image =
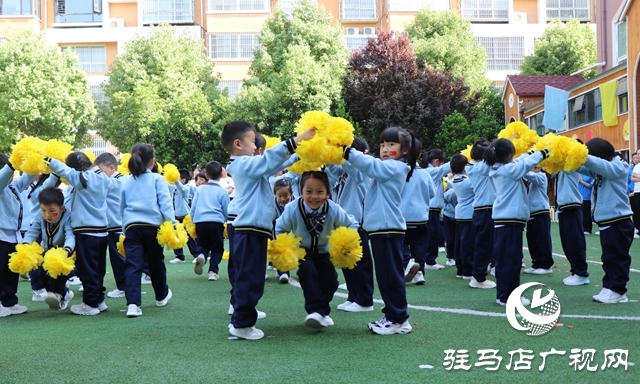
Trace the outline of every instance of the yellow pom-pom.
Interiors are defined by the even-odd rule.
[[[514,144],[515,150],[514,159],[527,152],[536,144],[539,139],[537,132],[529,128],[525,123],[518,121],[509,124],[498,134],[498,138],[502,138],[509,139]]]
[[[316,134],[312,139],[301,142],[297,147],[296,152],[302,161],[312,164],[320,164],[319,166],[326,164],[341,164],[344,162],[342,150],[343,146],[351,145],[354,139],[353,133],[354,129],[350,122],[342,118],[334,118],[324,112],[318,111],[311,111],[303,114],[296,128],[296,132],[301,133],[312,127],[316,127]]]
[[[164,168],[164,173],[163,175],[165,179],[169,184],[173,185],[176,181],[180,180],[180,173],[178,169],[174,164],[168,163],[167,163]]]
[[[46,156],[64,162],[69,154],[73,151],[73,145],[54,139],[50,139],[45,144],[45,148]]]
[[[194,239],[197,239],[197,234],[196,227],[195,223],[192,222],[191,217],[190,215],[186,215],[183,220],[183,223],[186,229],[189,236]],[[224,231],[223,235],[226,239],[227,232],[226,234],[226,222],[224,225]]]
[[[265,149],[269,149],[281,142],[280,138],[267,136],[268,135],[263,135],[263,136],[266,140],[266,142]]]
[[[579,168],[587,160],[588,150],[585,145],[578,142],[577,140],[563,136],[555,135],[552,133],[548,133],[539,140],[534,147],[534,150],[538,150],[549,149],[548,157],[539,164],[547,173],[557,173],[563,171],[573,171]]]
[[[472,146],[473,145],[467,145],[467,147],[463,150],[460,153],[466,157],[468,161],[470,161],[472,160],[470,152],[471,152]]]
[[[66,251],[62,248],[53,248],[46,252],[44,256],[43,268],[51,277],[56,278],[60,276],[66,276],[70,274],[75,268],[75,264],[74,259],[68,256]]]
[[[224,223],[223,228],[224,226],[223,233],[223,237],[224,239],[228,239],[229,238],[228,234],[227,223]]]
[[[360,235],[356,229],[345,227],[339,227],[331,232],[328,238],[330,259],[333,265],[338,268],[342,268],[353,269],[358,261],[362,258],[363,250],[362,248]]]
[[[352,124],[347,120],[343,118],[337,117],[333,117],[330,124],[326,127],[322,135],[326,137],[332,145],[344,146],[348,146],[352,144],[354,139],[354,128]]]
[[[313,127],[314,127],[318,130],[323,129],[332,122],[332,117],[328,113],[321,111],[308,111],[302,115],[296,126],[295,131],[296,133],[300,134],[304,132]]]
[[[94,153],[90,151],[83,151],[83,152],[88,158],[92,164],[95,162],[96,157]]]
[[[564,169],[566,171],[575,171],[587,161],[588,151],[586,145],[582,144],[576,140],[572,139],[572,140],[567,152]]]
[[[10,254],[10,257],[8,266],[11,271],[15,273],[24,274],[36,269],[43,263],[43,257],[44,249],[36,242],[29,244],[20,244],[16,245],[16,252]]]
[[[158,230],[157,238],[158,242],[161,246],[166,246],[171,249],[180,249],[184,247],[188,240],[188,236],[183,224],[177,224],[174,230],[173,223],[169,221],[165,221]]]
[[[299,160],[293,164],[289,167],[287,168],[290,172],[300,174],[310,171],[316,171],[320,169],[323,165],[322,163],[314,162],[308,162],[301,160]]]
[[[117,169],[118,173],[125,175],[129,175],[130,173],[129,169],[128,168],[128,164],[131,157],[131,153],[126,153],[122,155],[120,162]]]
[[[36,137],[25,137],[13,146],[13,150],[9,160],[14,168],[14,169],[22,171],[28,174],[35,175],[41,173],[47,173],[48,167],[44,161],[46,154],[46,143],[42,140]]]
[[[279,271],[290,271],[297,268],[300,260],[304,259],[306,252],[300,245],[301,238],[291,233],[283,233],[278,235],[275,240],[269,242],[267,254],[268,258]]]
[[[229,253],[230,255],[229,251],[225,251],[222,256],[222,260],[229,260]]]
[[[163,168],[162,164],[160,162],[156,162],[157,168],[157,173],[159,174],[163,174],[164,169]]]
[[[116,245],[117,247],[117,249],[121,256],[126,257],[125,247],[124,246],[125,236],[124,234],[120,234],[119,237],[119,239]]]

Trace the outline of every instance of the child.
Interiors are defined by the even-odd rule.
[[[122,218],[122,228],[125,235],[124,245],[126,256],[126,264],[125,268],[126,284],[125,294],[128,306],[126,317],[133,317],[141,316],[141,278],[143,267],[148,268],[152,286],[155,294],[156,306],[164,307],[172,297],[172,292],[166,282],[166,267],[164,262],[163,247],[159,245],[156,237],[158,229],[163,222],[170,221],[176,224],[174,211],[168,185],[162,176],[150,171],[155,163],[155,154],[153,149],[149,144],[139,143],[133,146],[128,166],[132,176],[122,186],[120,209]]]
[[[205,171],[209,182],[202,187],[197,189],[193,199],[191,211],[192,222],[196,224],[196,230],[198,237],[200,246],[204,252],[210,253],[210,263],[208,275],[208,281],[215,281],[219,279],[218,268],[224,252],[224,241],[223,237],[224,225],[227,219],[227,210],[229,203],[229,199],[227,191],[220,186],[219,182],[223,169],[220,163],[216,161],[212,161],[206,164]],[[203,266],[206,262],[205,256],[202,253],[197,256],[194,272],[200,276],[203,272]]]
[[[429,173],[424,169],[415,169],[411,178],[406,185],[402,192],[400,209],[405,220],[407,228],[405,234],[403,246],[403,256],[405,268],[405,282],[411,282],[416,285],[425,285],[424,272],[424,268],[426,261],[426,256],[428,237],[429,204],[431,199],[436,193],[434,184]],[[421,142],[415,139],[415,149],[416,153],[420,153],[422,146]]]
[[[484,161],[492,168],[489,174],[493,181],[496,188],[497,196],[493,206],[492,212],[495,228],[494,250],[496,267],[495,272],[497,283],[497,294],[496,303],[505,306],[509,296],[515,288],[520,285],[520,272],[523,255],[522,246],[522,237],[525,224],[530,215],[527,193],[522,177],[541,161],[547,157],[548,151],[546,150],[524,155],[514,160],[515,148],[512,142],[506,139],[497,139],[485,150]],[[529,305],[530,301],[521,296],[522,305]]]
[[[443,223],[444,237],[445,235],[446,254],[447,260],[446,265],[451,266],[455,266],[455,237],[456,231],[455,208],[457,204],[457,197],[451,186],[451,182],[453,178],[452,173],[448,177],[447,187],[444,194]]]
[[[275,218],[275,210],[273,196],[267,177],[275,173],[293,152],[300,141],[312,138],[315,134],[315,129],[311,129],[293,139],[286,140],[265,151],[263,155],[254,156],[256,149],[255,139],[256,131],[253,125],[244,121],[235,121],[226,124],[221,135],[222,144],[230,154],[232,160],[227,169],[234,179],[236,190],[233,213],[237,215],[233,221],[234,233],[231,243],[231,256],[234,260],[234,274],[232,285],[234,310],[228,333],[239,338],[254,340],[261,339],[265,333],[254,327],[257,317],[256,306],[264,291],[264,279],[266,263],[267,240],[271,237],[272,223]]]
[[[54,159],[45,159],[52,171],[58,176],[67,180],[70,184],[66,192],[65,205],[70,211],[72,225],[76,239],[76,267],[77,273],[83,284],[83,303],[71,306],[71,312],[80,315],[96,315],[108,309],[104,301],[104,293],[105,289],[103,283],[106,270],[106,254],[108,243],[107,195],[110,185],[110,180],[103,171],[91,163],[87,156],[83,152],[76,151],[68,155],[64,163]]]
[[[180,169],[180,178],[174,185],[169,187],[171,194],[172,192],[173,203],[177,221],[181,223],[184,221],[185,216],[189,215],[192,204],[192,201],[196,191],[195,187],[188,184],[190,177],[190,172],[186,169]],[[187,246],[194,259],[201,253],[197,240],[190,237],[187,242]],[[172,264],[185,263],[185,258],[183,249],[174,249],[175,258],[169,261]]]
[[[274,191],[276,207],[276,220],[281,216],[284,211],[286,205],[292,201],[293,201],[293,192],[289,181],[285,179],[277,180],[274,186]],[[276,272],[278,277],[279,282],[282,284],[287,284],[289,281],[289,276],[288,271],[285,272],[277,270]],[[274,234],[275,232],[275,220],[274,222]]]
[[[7,155],[0,153],[0,204],[2,208],[0,212],[0,304],[0,317],[24,313],[28,311],[27,307],[18,304],[17,289],[19,278],[19,274],[10,271],[8,266],[10,254],[14,252],[19,240],[19,230],[21,226],[24,208],[19,196],[19,191],[26,189],[36,175],[24,174],[12,182],[14,171]]]
[[[56,247],[62,246],[70,258],[75,248],[75,238],[71,222],[71,216],[64,206],[64,196],[61,190],[51,187],[43,189],[39,194],[38,198],[41,208],[40,215],[34,219],[22,242],[30,244],[41,239],[40,244],[45,252]],[[56,310],[65,310],[69,302],[74,296],[74,292],[66,287],[67,276],[50,277],[44,270],[39,269],[39,277],[46,289],[45,301],[50,308]]]
[[[527,223],[527,227],[526,232],[527,242],[532,261],[531,267],[523,270],[524,273],[540,275],[553,273],[552,267],[554,263],[552,255],[552,248],[550,211],[549,201],[547,193],[548,180],[545,172],[540,172],[540,168],[536,167],[524,176],[525,185],[528,190],[528,197],[530,209],[530,217]]]
[[[605,273],[602,284],[603,288],[599,294],[593,296],[594,301],[610,304],[628,302],[626,284],[629,279],[629,270],[631,262],[631,257],[629,253],[634,233],[634,227],[631,217],[633,213],[629,206],[626,191],[626,178],[628,165],[617,156],[611,143],[601,138],[593,138],[586,143],[589,153],[586,163],[578,171],[595,179],[593,198],[594,210],[594,219],[599,227],[602,252],[602,266]]]
[[[195,183],[196,187],[199,187],[206,184],[208,180],[207,179],[205,172],[200,172],[195,178]]]
[[[114,155],[110,153],[103,153],[96,158],[94,164],[104,172],[110,180],[110,186],[107,195],[108,243],[109,257],[116,284],[116,289],[106,293],[109,298],[120,298],[125,297],[126,280],[125,277],[125,259],[119,252],[117,246],[122,229],[122,224],[120,208],[120,199],[123,182],[127,179],[125,176],[117,172],[118,162]]]
[[[383,309],[384,317],[367,325],[373,333],[386,335],[410,333],[412,329],[408,319],[402,250],[406,223],[400,209],[402,191],[412,174],[417,158],[414,143],[415,139],[408,131],[397,127],[390,127],[382,132],[380,140],[380,159],[376,159],[351,148],[346,148],[344,154],[345,159],[358,170],[373,180],[365,195],[363,225],[369,236],[373,252],[376,276],[380,292],[385,305]]]
[[[300,261],[298,271],[299,281],[304,293],[306,316],[304,322],[306,326],[314,328],[322,328],[333,325],[333,321],[329,316],[331,309],[329,305],[338,286],[337,274],[328,254],[328,237],[332,230],[344,226],[357,229],[358,223],[338,205],[332,201],[328,200],[330,188],[328,177],[324,172],[316,171],[302,173],[301,180],[301,190],[302,196],[293,204],[288,205],[276,223],[276,234],[291,232],[302,238],[301,245],[306,251],[306,257]]]
[[[426,168],[432,178],[435,189],[435,194],[431,199],[429,203],[428,237],[427,241],[426,260],[425,270],[441,270],[445,267],[436,262],[439,250],[440,235],[443,230],[440,218],[440,213],[444,205],[443,198],[444,194],[443,179],[451,170],[449,163],[445,163],[445,155],[442,150],[437,148],[429,151],[426,157]]]

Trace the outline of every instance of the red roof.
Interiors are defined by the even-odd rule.
[[[538,76],[516,75],[510,75],[506,78],[512,85],[516,94],[520,96],[544,96],[545,84],[560,89],[566,90],[586,80],[581,76],[576,75],[572,76]]]

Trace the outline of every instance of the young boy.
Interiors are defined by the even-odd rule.
[[[196,224],[196,230],[200,244],[204,251],[210,252],[210,263],[208,277],[209,282],[219,280],[218,267],[224,252],[224,241],[223,237],[224,225],[228,217],[227,211],[229,203],[229,199],[227,191],[220,186],[219,182],[222,172],[222,167],[220,163],[216,161],[210,161],[205,167],[205,171],[209,181],[203,186],[197,189],[193,199],[191,211],[192,222]],[[203,265],[207,262],[205,257],[202,253],[197,256],[194,271],[196,274],[201,275],[203,271]]]
[[[175,211],[176,220],[181,223],[184,221],[185,216],[189,215],[192,204],[192,200],[195,194],[196,188],[193,186],[188,184],[190,177],[190,172],[186,169],[180,169],[180,180],[176,181],[174,185],[169,187],[171,194],[172,192],[173,203]],[[189,237],[187,245],[194,259],[200,254],[198,243],[195,239]],[[175,258],[169,261],[172,264],[185,263],[185,258],[183,249],[174,249]]]
[[[64,196],[61,190],[51,187],[47,187],[38,194],[38,200],[41,208],[39,216],[34,218],[31,225],[22,242],[29,244],[40,238],[42,239],[40,243],[45,252],[56,247],[62,246],[70,258],[75,248],[75,238],[71,222],[71,216],[64,206]],[[40,278],[47,292],[44,300],[51,309],[58,310],[66,309],[69,302],[74,296],[74,292],[66,287],[67,276],[59,276],[55,278],[48,275],[44,270],[39,269]]]
[[[229,329],[230,334],[239,338],[255,340],[265,337],[262,331],[254,327],[257,317],[256,306],[264,291],[264,278],[266,266],[267,240],[271,237],[272,223],[275,218],[275,204],[272,191],[267,178],[276,172],[294,150],[300,141],[310,139],[315,135],[315,129],[310,129],[296,138],[287,140],[264,152],[264,155],[254,156],[256,148],[255,142],[256,130],[252,124],[244,121],[234,121],[225,125],[221,137],[222,144],[231,156],[231,163],[227,168],[229,173],[233,176],[236,187],[236,195],[234,199],[234,205],[236,217],[233,223],[235,233],[231,246],[231,254],[234,259],[235,277],[233,284],[233,293],[234,311]]]

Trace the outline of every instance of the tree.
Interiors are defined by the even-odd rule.
[[[252,122],[262,131],[271,135],[283,137],[291,135],[295,123],[304,112],[311,110],[330,111],[331,106],[340,99],[348,54],[342,31],[338,25],[333,24],[333,17],[308,1],[304,0],[296,6],[291,18],[280,9],[266,21],[262,29],[260,38],[261,48],[254,53],[254,58],[249,73],[252,77],[247,80],[236,98],[236,116]]]
[[[362,134],[372,147],[372,152],[377,153],[380,132],[390,126],[400,126],[414,131],[422,142],[425,148],[433,144],[434,139],[445,117],[456,110],[461,112],[465,117],[470,117],[473,100],[469,98],[469,88],[460,80],[455,79],[450,73],[437,71],[430,68],[419,69],[408,38],[402,35],[397,37],[392,33],[379,32],[377,39],[370,39],[366,47],[353,53],[349,62],[350,68],[345,80],[344,95],[348,113],[362,128]]]
[[[471,29],[471,23],[452,11],[440,12],[424,9],[417,13],[413,21],[408,25],[406,29],[417,57],[419,67],[427,66],[440,71],[451,72],[455,78],[464,80],[473,91],[485,87],[488,83],[486,76],[487,71],[486,54],[484,47],[479,43]]]
[[[581,24],[576,19],[565,23],[555,20],[550,23],[541,37],[534,45],[534,55],[526,56],[520,70],[522,75],[567,75],[588,67],[596,63],[597,59],[596,34],[588,24]],[[597,74],[595,68],[581,74],[587,79]]]
[[[27,30],[9,37],[6,42],[0,45],[0,151],[6,151],[22,136],[37,136],[43,139],[59,139],[80,147],[89,126],[95,115],[94,101],[83,71],[79,65],[77,55],[71,50],[62,51],[58,48],[47,44],[42,34]]]
[[[125,153],[137,142],[148,142],[154,146],[159,161],[172,163],[185,167],[197,162],[212,160],[211,156],[217,147],[218,156],[227,158],[221,151],[218,126],[212,124],[213,114],[214,109],[220,113],[228,109],[217,88],[218,81],[213,72],[213,64],[206,56],[201,42],[188,35],[177,35],[173,27],[164,25],[154,29],[149,35],[140,35],[126,44],[124,53],[118,56],[108,71],[109,82],[103,85],[109,101],[99,106],[96,126],[99,134]]]

